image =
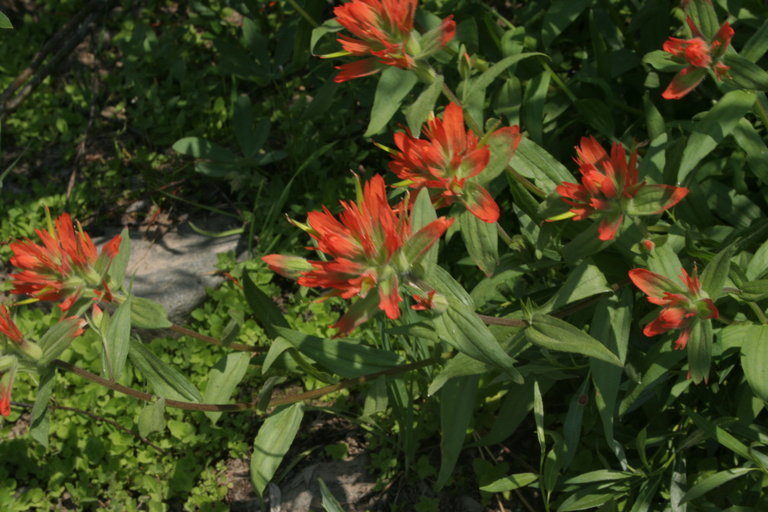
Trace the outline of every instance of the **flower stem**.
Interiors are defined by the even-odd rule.
[[[319,27],[319,23],[314,20],[295,0],[288,0],[288,2],[307,22],[315,28]]]
[[[263,353],[268,351],[268,347],[258,347],[246,345],[238,343],[227,343],[216,338],[198,333],[190,329],[174,324],[170,328],[170,329],[180,334],[188,336],[214,345],[226,347],[234,350],[257,353]]]
[[[452,356],[444,355],[390,368],[355,378],[343,380],[335,384],[304,392],[275,398],[268,403],[268,407],[273,407],[318,398],[327,394],[349,388],[375,379],[382,376],[404,373],[437,363]],[[54,366],[70,372],[114,391],[145,401],[152,401],[160,397],[119,384],[71,364],[57,359],[52,362]],[[258,409],[258,401],[229,404],[217,404],[189,402],[167,399],[165,403],[167,407],[196,411],[229,412],[235,412]]]

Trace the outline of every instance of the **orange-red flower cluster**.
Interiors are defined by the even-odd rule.
[[[474,215],[485,222],[494,223],[499,219],[499,207],[489,193],[475,179],[488,165],[491,155],[489,144],[478,144],[477,136],[470,130],[465,130],[463,109],[455,103],[450,103],[446,108],[442,118],[432,117],[423,130],[426,139],[414,138],[410,133],[398,132],[393,137],[399,151],[390,165],[390,170],[403,180],[407,180],[410,187],[416,189],[427,188],[433,192],[433,201],[436,207],[447,206],[459,201]],[[520,142],[521,136],[518,126],[500,128],[487,137],[487,142],[501,139],[507,161],[511,157]]]
[[[416,59],[427,57],[449,42],[455,34],[455,23],[450,17],[445,19],[438,28],[419,37],[414,31],[414,18],[418,0],[353,0],[333,9],[338,22],[355,37],[341,34],[337,39],[345,51],[354,56],[370,56],[370,57],[336,67],[341,71],[333,80],[340,82],[377,73],[385,66],[393,66],[405,69],[414,67]]]
[[[694,36],[688,40],[671,37],[663,44],[663,50],[673,55],[674,59],[688,65],[677,73],[661,96],[666,99],[680,99],[696,88],[706,75],[708,70],[712,70],[717,78],[721,79],[727,75],[729,67],[720,62],[730,43],[734,33],[728,22],[724,23],[711,41],[707,42],[690,17],[686,20]]]
[[[356,296],[360,298],[334,326],[342,334],[347,333],[371,317],[378,307],[392,320],[400,316],[399,304],[403,300],[400,293],[401,281],[422,258],[424,254],[443,234],[453,221],[442,216],[413,234],[407,205],[404,200],[393,209],[387,201],[385,184],[382,176],[376,175],[362,188],[358,202],[340,201],[343,210],[337,219],[325,206],[322,212],[309,212],[306,230],[317,243],[318,251],[328,256],[327,261],[306,260],[298,257],[273,254],[262,258],[272,270],[290,278],[296,278],[301,286],[327,288],[331,290],[326,296],[339,296],[348,299]]]
[[[11,275],[14,287],[12,293],[29,295],[43,301],[63,301],[58,305],[64,311],[68,310],[77,299],[85,293],[111,301],[111,294],[104,277],[111,261],[118,253],[121,237],[117,235],[105,245],[100,256],[90,236],[79,225],[75,231],[70,215],[64,212],[55,222],[54,226],[48,230],[36,230],[42,246],[28,239],[11,243],[10,247],[14,254],[10,259],[11,264],[19,268],[20,272]]]
[[[573,207],[569,210],[575,215],[573,220],[580,220],[590,217],[597,217],[601,219],[598,229],[600,240],[606,241],[614,238],[623,220],[624,216],[641,190],[645,189],[644,193],[656,196],[658,199],[652,207],[636,214],[657,214],[677,204],[688,192],[688,188],[638,182],[637,153],[633,150],[628,163],[624,147],[618,143],[613,143],[610,156],[593,137],[582,137],[580,145],[575,148],[578,155],[575,160],[582,175],[582,184],[565,182],[557,187],[556,191],[566,203]]]
[[[680,329],[681,333],[675,342],[675,349],[685,349],[695,323],[702,319],[718,318],[719,313],[712,300],[702,294],[700,281],[696,275],[691,276],[682,268],[680,278],[684,286],[677,284],[668,278],[645,269],[634,269],[629,271],[629,276],[633,283],[648,296],[647,300],[652,303],[663,307],[657,318],[645,326],[643,333],[647,336],[653,336],[667,332],[671,330]]]

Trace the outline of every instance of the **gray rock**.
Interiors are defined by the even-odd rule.
[[[172,321],[179,322],[206,298],[206,287],[217,287],[224,278],[215,274],[218,253],[236,250],[239,236],[213,237],[205,236],[196,232],[185,222],[162,233],[146,234],[131,231],[131,243],[132,249],[126,274],[126,287],[131,286],[134,295],[158,301],[165,306]],[[195,225],[212,232],[220,232],[233,227],[225,225],[228,219],[215,218],[201,221],[195,221]],[[99,242],[105,243],[111,237],[106,237]]]

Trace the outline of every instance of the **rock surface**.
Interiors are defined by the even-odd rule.
[[[135,295],[157,301],[165,306],[172,321],[179,322],[203,301],[206,295],[206,288],[218,286],[224,278],[215,274],[218,253],[237,249],[239,235],[232,235],[224,237],[211,237],[200,234],[192,229],[187,221],[162,232],[131,232],[131,254],[126,274],[126,287],[131,286]],[[226,225],[230,219],[211,218],[195,221],[195,225],[207,231],[221,232],[234,226]],[[105,237],[98,242],[104,243],[112,237]]]

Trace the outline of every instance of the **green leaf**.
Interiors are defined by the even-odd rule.
[[[758,468],[743,468],[739,467],[718,472],[704,478],[688,490],[682,498],[683,503],[699,498],[708,492],[734,479],[756,470]]]
[[[325,512],[344,512],[339,502],[335,498],[325,483],[322,478],[318,478],[318,483],[320,487],[322,500],[322,505]]]
[[[753,62],[757,62],[768,50],[768,19],[766,19],[757,31],[755,31],[748,41],[744,44],[740,53],[741,56]]]
[[[683,67],[679,62],[675,61],[670,53],[663,50],[655,50],[644,55],[642,62],[661,72],[677,72]]]
[[[112,380],[116,381],[120,379],[128,355],[129,349],[131,329],[131,316],[132,298],[130,295],[116,310],[113,314],[106,333],[105,342],[105,352],[107,367],[105,372]]]
[[[762,136],[746,118],[742,118],[732,133],[735,142],[746,152],[747,164],[757,179],[761,181],[764,186],[768,186],[768,147],[764,141]]]
[[[544,108],[551,78],[551,74],[547,69],[531,78],[526,85],[524,90],[522,110],[522,125],[526,127],[528,131],[528,137],[533,142],[539,144],[543,143]]]
[[[185,137],[175,142],[172,147],[176,152],[184,155],[212,160],[216,162],[233,164],[237,162],[238,156],[227,149],[214,143],[198,137]]]
[[[251,355],[244,352],[233,352],[224,356],[213,366],[209,372],[203,399],[204,403],[211,403],[222,404],[228,402],[234,391],[245,375],[250,363]],[[214,411],[205,411],[206,416],[215,424],[220,417],[222,413]]]
[[[462,237],[470,257],[475,264],[488,276],[492,275],[499,261],[498,248],[498,234],[496,222],[492,224],[483,221],[474,216],[470,211],[464,210],[459,216],[459,220]]]
[[[131,324],[135,327],[149,329],[158,329],[171,327],[173,325],[168,318],[166,308],[158,302],[141,297],[131,296],[130,317]]]
[[[130,233],[126,227],[120,232],[121,240],[118,253],[112,260],[109,266],[108,275],[111,282],[112,290],[115,291],[123,287],[126,269],[128,264],[131,252],[131,242]]]
[[[435,104],[441,93],[444,82],[442,75],[438,75],[434,80],[419,96],[416,101],[406,108],[404,110],[405,115],[409,130],[413,136],[417,136],[421,131],[421,126],[427,119],[434,109]]]
[[[511,166],[519,173],[528,178],[535,180],[536,184],[546,192],[551,195],[557,186],[565,182],[576,182],[574,176],[556,159],[544,149],[524,136],[510,162]]]
[[[560,319],[547,315],[534,315],[530,326],[525,329],[525,336],[527,340],[536,345],[552,350],[580,354],[607,362],[619,367],[623,367],[622,361],[599,341],[572,325]]]
[[[701,275],[701,284],[702,290],[706,292],[710,298],[714,301],[723,295],[723,289],[727,280],[730,269],[730,261],[734,251],[734,246],[730,245],[717,253],[711,261],[706,266]]]
[[[448,481],[452,474],[462,448],[470,422],[473,416],[479,380],[479,376],[465,376],[449,380],[439,391],[440,408],[441,438],[441,459],[440,468],[435,486],[438,489],[442,488]]]
[[[524,383],[520,384],[512,383],[508,385],[508,391],[494,420],[493,425],[487,435],[480,440],[479,444],[483,446],[488,446],[500,443],[510,437],[516,430],[527,416],[533,407],[534,396],[533,391],[534,383],[533,379],[527,379]],[[546,392],[548,388],[546,385],[544,391]]]
[[[595,307],[595,311],[591,325],[591,335],[605,344],[607,348],[618,355],[620,360],[625,361],[627,352],[632,316],[633,292],[626,287],[621,293],[619,297],[613,296],[604,297]],[[594,396],[595,402],[601,419],[606,442],[624,467],[627,461],[622,445],[614,438],[614,426],[618,410],[618,395],[623,373],[622,369],[596,359],[590,359],[590,366],[596,391]]]
[[[547,57],[547,54],[536,52],[529,52],[527,53],[520,53],[506,57],[502,59],[490,67],[476,78],[473,79],[469,87],[463,97],[462,103],[472,103],[474,96],[483,95],[488,86],[502,73],[511,66],[525,59],[536,56]]]
[[[399,109],[403,100],[417,82],[418,78],[415,73],[395,67],[388,67],[382,73],[375,92],[374,101],[370,117],[370,121],[364,136],[368,137],[376,134],[383,130],[389,121]]]
[[[578,99],[574,104],[582,119],[598,132],[608,138],[612,138],[614,131],[614,123],[611,109],[601,100],[594,98],[589,98],[585,99]]]
[[[613,470],[601,469],[597,470],[591,471],[569,479],[564,482],[564,485],[577,485],[590,484],[603,481],[612,481],[626,479],[635,476],[633,473],[625,471],[619,471]]]
[[[310,52],[314,52],[314,49],[318,41],[325,35],[329,33],[334,33],[339,31],[343,28],[336,18],[332,18],[327,20],[321,25],[312,30],[310,41]]]
[[[747,279],[752,280],[763,277],[768,271],[768,240],[766,240],[758,249],[748,264],[746,270],[746,275]]]
[[[627,206],[626,213],[630,215],[637,215],[641,216],[658,214],[665,209],[671,198],[676,191],[676,189],[660,185],[656,185],[648,184],[640,189],[633,198],[630,199]]]
[[[470,357],[463,353],[459,353],[447,362],[442,370],[433,379],[428,389],[428,395],[433,395],[441,389],[444,384],[450,380],[458,377],[483,374],[489,372],[489,367],[486,363]]]
[[[698,320],[693,326],[687,344],[687,348],[689,367],[692,381],[697,384],[708,379],[712,353],[712,333],[711,320]]]
[[[768,90],[768,73],[759,66],[751,61],[743,57],[736,54],[726,54],[724,58],[725,64],[730,67],[728,73],[731,80],[741,88],[764,91]]]
[[[284,408],[279,409],[268,418],[261,427],[254,441],[254,446],[250,464],[251,480],[255,491],[261,496],[274,475],[283,458],[288,451],[299,429],[304,413],[304,407],[302,403],[296,403]]]
[[[447,297],[452,298],[458,301],[469,308],[474,309],[475,305],[471,297],[466,291],[451,275],[448,271],[439,266],[435,266],[427,278],[427,283],[439,292]]]
[[[687,410],[688,415],[701,430],[709,437],[713,439],[726,448],[738,455],[746,459],[755,461],[749,448],[731,434],[721,427],[710,421],[692,410]]]
[[[259,288],[255,284],[247,272],[243,272],[243,284],[246,300],[255,318],[264,329],[270,338],[274,338],[278,336],[275,327],[288,327],[288,323],[285,319],[282,313],[273,300],[269,297]]]
[[[38,362],[38,367],[45,367],[65,350],[70,345],[75,333],[81,327],[80,319],[71,317],[59,321],[47,330],[40,340],[39,345],[43,351],[43,355]]]
[[[270,123],[268,119],[259,119],[254,125],[254,114],[250,98],[245,95],[239,95],[234,104],[233,121],[233,128],[241,150],[244,156],[251,158],[255,157],[264,145],[270,133]]]
[[[542,29],[542,44],[543,48],[548,48],[554,39],[560,35],[568,26],[572,24],[585,9],[591,4],[591,0],[553,0],[550,6],[546,11],[544,18]]]
[[[472,310],[454,299],[449,298],[449,307],[447,311],[433,320],[439,336],[459,351],[473,358],[505,370],[515,381],[522,382],[522,377],[514,367],[515,361],[504,351],[488,328]]]
[[[763,279],[761,280],[757,280],[744,283],[740,286],[739,295],[742,299],[753,302],[761,301],[768,298],[768,279]]]
[[[136,368],[146,379],[156,394],[162,397],[175,400],[197,402],[201,402],[202,397],[199,391],[179,371],[163,362],[140,341],[132,339],[130,343],[129,357]]]
[[[140,437],[147,438],[152,432],[162,432],[165,428],[165,398],[160,398],[157,400],[144,406],[139,413],[138,424],[138,429]]]
[[[53,388],[55,381],[55,370],[52,368],[47,368],[41,371],[39,384],[34,403],[31,411],[30,426],[29,432],[31,437],[47,449],[50,423],[50,419],[48,415],[48,404]]]
[[[755,94],[749,91],[737,90],[726,93],[711,110],[706,113],[701,120],[696,123],[685,147],[677,177],[678,181],[682,182],[687,178],[688,174],[694,170],[700,161],[719,145],[734,129],[746,113],[750,111],[756,100]]]
[[[416,233],[424,227],[437,219],[437,215],[434,208],[427,188],[422,188],[417,195],[411,211],[411,229],[412,233]],[[439,244],[435,243],[422,257],[421,262],[425,275],[429,275],[437,263]]]
[[[605,484],[596,484],[581,488],[570,494],[560,505],[557,509],[557,512],[566,512],[591,509],[597,508],[612,499],[618,499],[627,495],[627,487],[620,484],[611,485],[606,487]]]
[[[719,29],[720,25],[713,4],[710,0],[692,0],[687,5],[686,12],[692,19],[695,25],[707,41],[711,41]]]
[[[9,18],[4,13],[0,12],[0,29],[13,29],[13,26]]]
[[[537,481],[539,477],[536,473],[517,473],[497,480],[489,484],[480,487],[481,491],[493,493],[498,493],[505,492],[527,486]]]
[[[385,370],[401,364],[402,360],[396,353],[371,347],[363,344],[335,339],[325,339],[284,328],[277,327],[278,333],[299,351],[330,371],[347,378],[353,378]]]
[[[583,261],[572,270],[565,281],[553,297],[536,311],[543,314],[558,310],[567,305],[585,298],[612,291],[607,282],[604,275],[596,266],[585,261]]]
[[[768,326],[764,325],[751,325],[744,334],[741,349],[741,364],[746,378],[755,395],[764,401],[768,402]]]

